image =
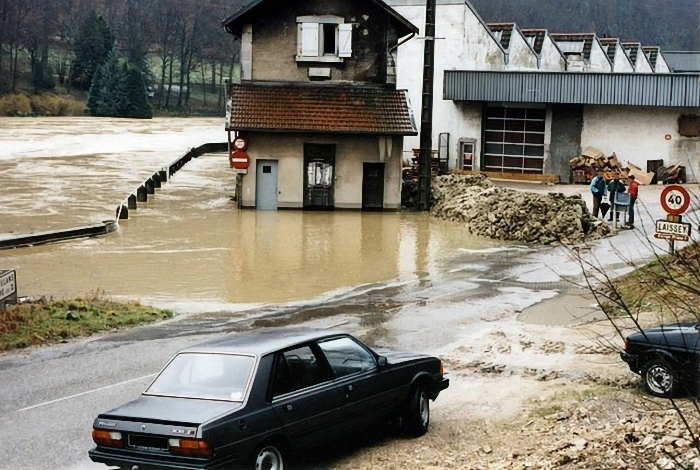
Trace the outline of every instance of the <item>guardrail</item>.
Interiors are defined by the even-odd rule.
[[[184,156],[180,157],[156,172],[148,178],[131,194],[120,203],[116,211],[116,220],[110,220],[97,224],[57,230],[0,238],[0,249],[7,249],[31,246],[79,238],[103,235],[116,230],[120,220],[128,219],[129,210],[136,210],[139,202],[146,203],[149,195],[155,194],[155,190],[159,188],[191,160],[207,153],[215,153],[228,152],[228,142],[221,143],[208,143],[189,150]]]
[[[129,218],[129,210],[138,210],[138,203],[144,203],[148,201],[148,196],[155,194],[155,189],[161,188],[162,184],[166,182],[186,164],[190,162],[191,160],[207,153],[217,153],[228,152],[228,142],[221,143],[207,143],[195,148],[190,149],[184,156],[180,157],[156,172],[152,176],[148,178],[131,194],[124,199],[119,205],[116,210],[116,219],[118,224],[120,220],[125,220]]]

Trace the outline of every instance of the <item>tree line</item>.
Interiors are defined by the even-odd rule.
[[[623,40],[640,42],[644,45],[658,45],[664,50],[700,50],[700,3],[695,0],[519,0],[470,0],[487,22],[516,22],[520,27],[545,28],[552,32],[595,32],[601,37],[618,37]]]
[[[0,0],[0,94],[23,92],[39,93],[59,89],[69,92],[89,91],[101,66],[107,64],[106,73],[117,73],[134,78],[133,70],[141,71],[155,107],[176,110],[187,109],[194,95],[200,106],[222,110],[225,101],[223,82],[232,79],[238,58],[238,47],[234,38],[223,30],[220,21],[238,8],[238,1],[205,0]],[[102,88],[110,80],[102,74]]]

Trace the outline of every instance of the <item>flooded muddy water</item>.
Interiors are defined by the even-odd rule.
[[[400,283],[427,277],[435,280],[454,269],[483,270],[478,254],[496,247],[501,243],[471,236],[463,226],[432,219],[423,214],[407,213],[314,212],[286,211],[272,212],[238,211],[230,199],[236,184],[225,155],[205,155],[189,163],[121,225],[118,232],[102,237],[0,252],[0,269],[17,269],[19,295],[80,296],[102,291],[112,298],[134,298],[184,311],[230,310],[243,306],[291,301],[336,295],[359,285],[381,282]],[[59,228],[113,219],[116,206],[153,172],[193,147],[209,142],[225,141],[222,119],[162,119],[144,121],[65,119],[0,119],[0,236]]]

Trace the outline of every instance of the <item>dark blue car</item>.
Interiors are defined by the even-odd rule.
[[[181,351],[175,355],[139,398],[100,415],[94,420],[93,439],[97,446],[88,453],[93,461],[127,469],[206,469],[240,467],[254,469],[282,470],[287,454],[324,443],[355,430],[391,420],[399,422],[406,431],[415,435],[423,435],[429,427],[429,402],[449,385],[439,359],[427,355],[390,353],[378,354],[348,334],[327,330],[298,329],[268,329],[235,334]]]

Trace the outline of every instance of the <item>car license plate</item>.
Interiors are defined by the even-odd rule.
[[[140,450],[155,451],[168,451],[168,439],[166,438],[150,436],[146,435],[130,434],[128,439],[129,446]]]

